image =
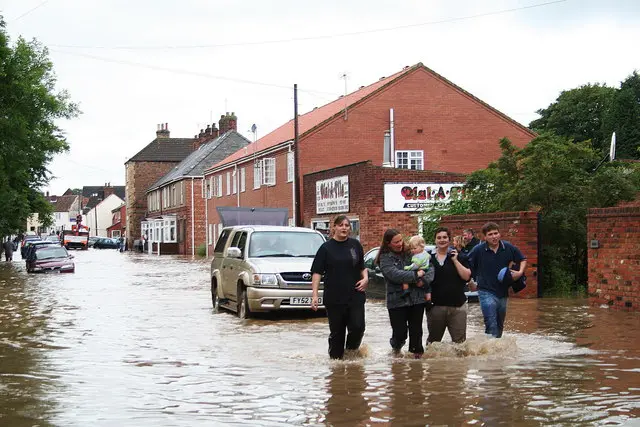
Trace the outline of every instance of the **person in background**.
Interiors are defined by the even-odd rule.
[[[119,252],[124,252],[125,250],[126,240],[124,236],[122,235],[121,235],[118,240],[119,246]]]
[[[506,317],[508,292],[509,284],[501,281],[498,277],[500,270],[506,267],[509,271],[512,281],[516,281],[522,277],[526,268],[527,262],[525,257],[518,248],[506,241],[502,241],[498,225],[493,222],[488,222],[481,228],[486,240],[475,246],[469,254],[469,264],[478,285],[478,296],[485,323],[485,333],[489,334],[496,338],[500,338],[503,334],[504,322]],[[518,270],[511,270],[513,265],[518,265]]]
[[[462,239],[463,237],[464,246],[459,252],[466,255],[477,245],[480,243],[479,238],[475,237],[475,233],[473,229],[469,228],[463,230]]]
[[[432,296],[433,308],[427,312],[427,322],[429,334],[427,340],[427,344],[441,341],[447,328],[453,342],[462,344],[466,339],[467,317],[467,302],[465,292],[466,283],[471,276],[471,271],[468,267],[466,258],[460,257],[457,249],[450,247],[450,230],[444,226],[435,230],[434,236],[436,248],[432,256],[432,263],[434,270],[434,279],[432,285]]]
[[[395,353],[399,353],[406,341],[408,332],[409,338],[409,352],[413,353],[415,358],[421,358],[424,352],[424,348],[422,344],[423,328],[423,321],[425,309],[425,287],[420,279],[424,280],[425,284],[430,285],[433,279],[433,269],[425,270],[408,271],[404,268],[409,262],[410,255],[406,249],[402,234],[396,229],[387,229],[384,233],[375,264],[379,265],[386,284],[386,301],[392,332],[390,344]],[[409,283],[410,297],[403,297],[402,283]]]
[[[453,246],[459,254],[463,252],[462,251],[465,246],[463,237],[458,235],[453,237]]]
[[[368,272],[364,265],[364,251],[359,241],[349,237],[351,229],[351,223],[346,215],[338,215],[334,221],[332,237],[320,246],[314,258],[311,269],[312,277],[312,298],[311,307],[315,312],[318,308],[318,295],[320,280],[324,274],[324,286],[323,301],[327,314],[330,332],[329,339],[329,356],[333,359],[342,359],[346,350],[354,351],[359,348],[365,331],[365,305],[366,297],[365,292],[368,285]]]
[[[14,249],[14,245],[10,238],[7,238],[7,240],[3,242],[2,248],[4,249],[5,259],[7,262],[12,261],[12,258]]]

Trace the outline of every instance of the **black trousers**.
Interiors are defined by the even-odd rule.
[[[329,324],[330,332],[328,341],[329,345],[329,356],[333,359],[343,359],[345,348],[345,336],[346,338],[346,349],[355,350],[359,348],[365,331],[365,313],[364,304],[355,304],[351,305],[343,304],[325,304]]]
[[[422,343],[423,331],[423,324],[425,304],[418,304],[411,306],[388,309],[390,321],[392,329],[392,336],[390,340],[391,347],[395,350],[400,350],[404,345],[406,341],[408,331],[409,339],[409,352],[414,353],[424,353],[424,348]]]

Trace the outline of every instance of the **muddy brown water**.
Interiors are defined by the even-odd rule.
[[[505,338],[498,340],[485,338],[478,303],[469,304],[468,342],[458,347],[447,341],[429,348],[423,361],[391,356],[388,343],[390,331],[385,306],[379,301],[367,302],[367,329],[361,354],[342,362],[329,361],[326,353],[328,326],[322,316],[279,315],[241,321],[229,312],[212,313],[210,300],[207,262],[176,257],[121,253],[111,250],[74,251],[77,271],[69,275],[27,275],[19,257],[12,263],[0,262],[0,426],[168,426],[255,425],[266,426],[313,425],[357,426],[372,425],[503,425],[524,426],[547,425],[640,425],[640,315],[587,306],[586,300],[510,300]]]

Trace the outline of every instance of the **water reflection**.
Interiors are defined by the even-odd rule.
[[[45,397],[54,385],[53,376],[43,373],[44,354],[48,346],[45,332],[48,318],[51,307],[37,296],[36,284],[27,280],[20,273],[20,261],[0,263],[0,425],[22,426],[49,425],[47,420],[56,406]]]
[[[326,351],[326,317],[282,314],[242,321],[229,312],[211,312],[207,262],[180,257],[164,257],[93,250],[76,253],[76,275],[27,276],[20,261],[0,266],[0,425],[120,426],[299,425],[538,425],[628,425],[640,420],[640,315],[592,308],[583,300],[510,300],[505,337],[499,340],[486,338],[478,304],[469,305],[469,340],[460,346],[449,341],[429,345],[422,361],[390,355],[388,314],[382,302],[367,302],[365,348],[359,356],[342,362],[329,361]]]

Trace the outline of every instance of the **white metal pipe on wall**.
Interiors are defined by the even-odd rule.
[[[207,179],[203,178],[202,183],[203,192],[203,196],[205,204],[205,240],[206,256],[208,259],[209,253],[208,249],[209,247],[209,240],[213,241],[212,236],[209,235],[210,232],[208,220],[208,193],[206,190],[206,180]],[[213,190],[211,187],[209,191]]]
[[[192,252],[192,256],[196,255],[195,254],[195,233],[194,212],[194,179],[192,176],[191,181],[191,238],[192,242],[191,246]]]
[[[390,163],[392,167],[395,167],[395,140],[394,119],[394,109],[390,108],[389,114],[390,118],[390,139],[391,153]]]

